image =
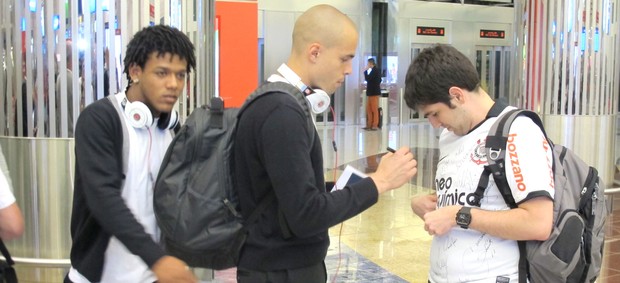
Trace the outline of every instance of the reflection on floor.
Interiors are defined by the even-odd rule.
[[[399,283],[408,281],[392,273],[378,265],[374,262],[356,252],[347,246],[341,243],[340,247],[338,247],[338,242],[334,242],[328,251],[328,255],[325,262],[329,276],[328,282],[390,282]]]
[[[387,146],[394,148],[405,146],[411,147],[418,160],[418,174],[412,181],[401,188],[382,195],[378,203],[366,211],[330,229],[331,244],[326,261],[329,277],[328,282],[405,282],[426,283],[427,278],[431,237],[424,231],[422,221],[410,211],[410,201],[413,196],[431,193],[438,156],[437,143],[437,132],[425,122],[411,125],[385,127],[380,131],[365,131],[356,126],[318,127],[324,149],[326,176],[328,180],[337,176],[345,165],[351,165],[364,172],[374,172],[381,155],[385,153]],[[608,220],[603,268],[598,283],[620,282],[620,217],[614,218],[613,213]],[[216,273],[215,282],[234,282],[234,269]],[[332,139],[336,141],[337,152],[330,146]],[[620,209],[620,197],[613,208]]]

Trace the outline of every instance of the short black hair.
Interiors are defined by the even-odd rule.
[[[413,109],[422,106],[438,103],[443,103],[451,107],[449,89],[454,86],[470,91],[478,90],[480,83],[477,71],[471,61],[462,53],[452,46],[439,44],[425,49],[418,55],[410,65],[406,75],[404,96],[407,106]]]
[[[174,27],[163,25],[156,25],[147,27],[136,33],[132,39],[128,43],[124,60],[124,73],[126,73],[128,81],[131,83],[131,78],[129,74],[129,69],[134,63],[143,69],[149,57],[153,52],[157,52],[157,56],[162,56],[168,53],[179,56],[182,59],[187,61],[187,73],[195,69],[196,61],[194,53],[194,46],[190,40],[185,34]]]
[[[375,59],[371,57],[372,58],[370,58],[366,61],[373,64],[377,64],[375,62]]]

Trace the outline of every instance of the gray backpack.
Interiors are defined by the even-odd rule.
[[[262,200],[245,223],[240,213],[237,194],[234,188],[233,165],[233,153],[235,132],[239,118],[247,107],[253,102],[263,96],[273,92],[288,93],[295,97],[308,117],[308,133],[313,141],[315,132],[309,108],[303,94],[296,87],[284,82],[264,83],[248,97],[241,108],[224,108],[222,100],[215,97],[209,106],[203,106],[194,110],[171,142],[163,159],[154,189],[154,209],[158,224],[162,232],[162,240],[168,253],[183,260],[190,266],[217,269],[223,269],[236,266],[240,252],[247,236],[247,225],[254,224],[264,209],[275,202],[275,194],[270,194]],[[284,233],[289,227],[281,227]]]
[[[498,118],[491,128],[487,137],[485,148],[488,163],[480,179],[473,203],[478,206],[488,184],[489,175],[492,175],[506,203],[512,208],[517,207],[506,179],[505,169],[506,145],[511,124],[519,116],[527,116],[539,126],[553,150],[553,166],[555,189],[553,218],[555,223],[550,236],[546,241],[519,241],[520,256],[519,267],[519,283],[525,283],[528,278],[531,283],[545,282],[595,282],[601,268],[604,242],[605,222],[608,212],[604,192],[604,187],[596,169],[588,165],[569,149],[561,145],[553,144],[546,135],[542,122],[536,113],[526,110],[514,109]]]

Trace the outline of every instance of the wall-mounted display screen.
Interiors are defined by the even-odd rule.
[[[439,36],[445,36],[445,28],[443,27],[434,27],[418,26],[417,29],[417,35]]]
[[[480,37],[483,38],[494,38],[501,39],[505,38],[505,31],[501,30],[487,30],[484,29],[480,30]]]

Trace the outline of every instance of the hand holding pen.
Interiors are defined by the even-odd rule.
[[[401,187],[403,185],[409,181],[417,172],[417,161],[415,160],[413,155],[408,147],[402,147],[396,151],[388,146],[387,150],[390,152],[382,157],[376,172],[370,176],[374,181],[378,191],[380,193]]]

